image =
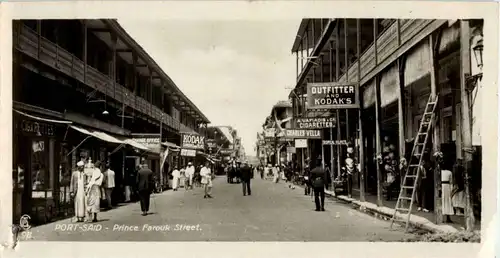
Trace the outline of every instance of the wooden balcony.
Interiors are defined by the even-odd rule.
[[[13,42],[17,42],[14,48],[23,53],[83,83],[115,100],[128,106],[158,121],[162,121],[163,123],[177,131],[181,130],[189,132],[195,132],[192,129],[182,124],[177,120],[165,113],[159,108],[153,105],[142,97],[137,96],[132,92],[123,86],[115,82],[107,75],[88,65],[85,74],[85,66],[84,62],[64,49],[52,42],[40,36],[34,31],[25,25],[21,25],[19,31],[15,31],[13,36],[18,38]]]
[[[434,20],[415,19],[417,20],[400,20],[400,42],[398,42],[398,28],[397,22],[392,23],[383,33],[378,36],[377,41],[377,55],[375,55],[375,45],[372,43],[361,55],[360,61],[361,69],[361,78],[365,81],[371,79],[366,77],[371,74],[374,69],[381,65],[381,63],[390,59],[393,54],[403,45],[410,43],[416,38],[416,36],[421,34],[423,29],[429,26]],[[357,60],[349,67],[348,73],[343,73],[338,82],[346,83],[348,78],[348,82],[357,82],[358,70],[358,63]],[[419,42],[412,42],[415,44]]]

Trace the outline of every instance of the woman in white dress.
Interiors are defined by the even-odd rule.
[[[452,204],[452,195],[451,197],[452,190],[451,186],[453,185],[452,178],[452,173],[450,170],[444,169],[442,170],[441,171],[441,177],[442,199],[442,213],[446,218],[446,223],[452,223],[450,216],[455,214],[454,213],[454,212]]]
[[[173,179],[172,186],[172,187],[174,191],[178,191],[177,190],[179,186],[179,181],[181,176],[181,172],[179,171],[177,166],[175,166],[173,171],[172,172]]]
[[[97,214],[100,210],[100,201],[101,193],[100,189],[103,180],[103,176],[99,168],[100,163],[98,160],[94,166],[90,161],[86,172],[87,178],[91,178],[88,182],[86,190],[87,208],[88,220],[93,216],[92,222],[97,222]]]

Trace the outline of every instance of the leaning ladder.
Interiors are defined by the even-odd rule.
[[[415,139],[414,144],[404,177],[395,209],[390,225],[391,229],[395,221],[405,222],[405,232],[407,232],[409,227],[409,222],[415,198],[417,184],[422,166],[423,157],[428,140],[430,132],[435,116],[435,111],[438,101],[438,95],[433,98],[432,93],[428,100],[420,125],[419,130]],[[406,215],[406,220],[400,219],[397,218],[397,212],[404,216]],[[411,196],[407,196],[409,191],[411,191]],[[404,205],[409,203],[409,207]]]

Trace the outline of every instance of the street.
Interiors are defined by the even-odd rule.
[[[180,190],[166,192],[152,196],[150,212],[148,216],[141,216],[139,203],[128,204],[99,214],[99,223],[74,224],[68,219],[32,228],[33,240],[66,241],[399,241],[407,237],[402,229],[396,226],[396,230],[389,230],[389,221],[383,221],[353,209],[346,205],[333,200],[326,200],[326,212],[315,212],[313,199],[309,196],[305,196],[303,188],[290,189],[286,183],[282,182],[275,184],[270,181],[257,178],[252,181],[252,196],[242,196],[241,184],[227,184],[225,176],[214,179],[213,199],[203,199],[203,188],[196,188],[191,191]]]

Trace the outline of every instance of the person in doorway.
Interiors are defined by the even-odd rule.
[[[153,190],[154,183],[153,178],[153,172],[149,169],[147,164],[145,162],[142,166],[141,170],[138,172],[136,181],[137,183],[138,197],[139,195],[141,209],[142,213],[142,217],[147,215],[149,211],[150,201],[150,196]]]
[[[452,202],[452,190],[451,186],[453,185],[452,178],[452,171],[446,167],[441,170],[441,179],[442,201],[442,213],[445,217],[445,223],[453,223],[450,216],[455,214],[454,213]]]
[[[108,162],[105,166],[104,179],[104,185],[105,199],[107,200],[108,208],[109,209],[113,208],[112,201],[112,193],[115,186],[115,173],[114,171],[110,169],[110,165]]]
[[[100,160],[93,164],[89,160],[88,169],[86,173],[88,178],[90,179],[87,184],[86,190],[87,206],[87,211],[88,219],[92,218],[92,222],[97,222],[97,215],[100,211],[100,203],[101,193],[100,189],[103,181],[103,176],[99,168],[100,164]]]
[[[456,216],[457,215],[463,215],[465,210],[465,196],[464,173],[464,168],[462,164],[462,160],[458,159],[456,164],[454,165],[453,174],[453,189],[451,194],[452,200],[452,205],[455,211]]]
[[[70,185],[70,194],[74,202],[74,206],[75,218],[77,222],[83,222],[85,218],[86,209],[85,196],[85,184],[86,178],[85,180],[84,165],[85,165],[83,161],[79,161],[77,164],[77,170],[72,173]]]
[[[212,175],[210,167],[209,169],[209,164],[210,163],[206,162],[204,167],[201,169],[200,174],[202,178],[201,182],[204,187],[204,198],[212,198],[211,194],[212,184]]]
[[[315,211],[325,211],[324,207],[325,193],[325,188],[329,183],[329,176],[326,172],[322,167],[322,162],[321,158],[317,158],[315,165],[315,168],[311,170],[310,174],[314,193],[315,201],[316,208]]]
[[[429,187],[430,182],[427,176],[427,173],[429,169],[429,165],[427,161],[423,160],[422,159],[422,164],[420,168],[420,176],[417,181],[417,199],[417,211],[419,211],[430,212],[427,208],[427,191]]]
[[[188,162],[188,164],[185,171],[186,177],[186,183],[185,188],[186,190],[191,189],[193,189],[193,180],[195,172],[195,168],[192,163],[193,162]]]
[[[352,188],[353,184],[353,175],[355,171],[355,166],[354,161],[352,158],[352,151],[350,154],[348,151],[347,157],[345,160],[345,168],[347,189],[348,197],[351,198],[352,198],[352,194],[353,190]]]
[[[174,168],[174,170],[172,172],[173,181],[172,182],[172,187],[174,191],[177,191],[179,186],[179,181],[181,176],[181,172],[179,170],[177,164]]]
[[[246,161],[241,169],[241,181],[243,193],[244,196],[248,195],[251,195],[251,184],[252,172],[251,167],[249,167],[248,163],[247,164]]]

